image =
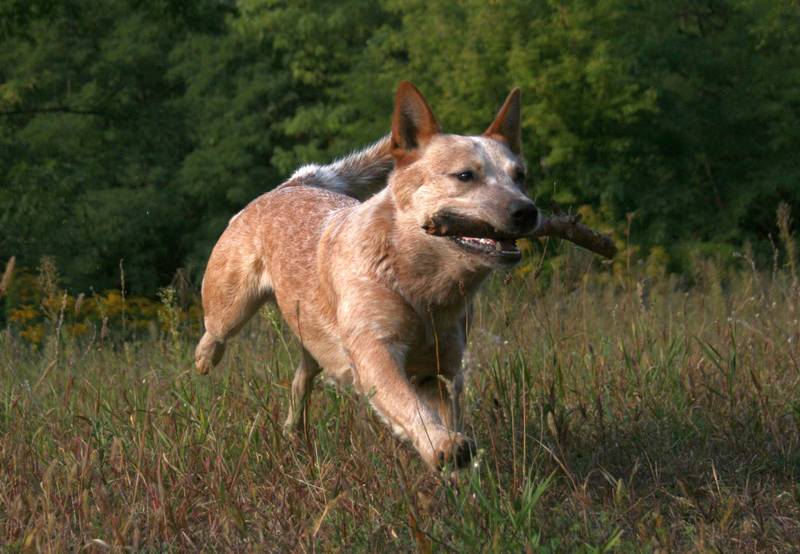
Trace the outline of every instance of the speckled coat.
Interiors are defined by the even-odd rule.
[[[205,373],[221,359],[226,343],[267,300],[274,300],[302,346],[303,356],[294,379],[287,429],[303,424],[312,380],[320,372],[336,382],[352,384],[401,438],[409,440],[431,467],[468,463],[475,444],[461,433],[459,402],[464,380],[461,360],[466,343],[470,300],[491,270],[515,263],[520,257],[513,240],[536,227],[539,215],[524,191],[524,163],[521,156],[519,92],[512,92],[485,134],[473,137],[443,134],[427,102],[413,85],[404,81],[397,90],[391,134],[369,148],[326,166],[304,166],[280,187],[255,199],[232,219],[211,253],[202,286],[206,330],[196,350],[197,371]]]

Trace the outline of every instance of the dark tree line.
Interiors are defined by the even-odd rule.
[[[1,0],[0,5],[0,263],[15,254],[21,266],[35,267],[42,255],[53,256],[68,285],[80,290],[116,287],[122,257],[129,286],[136,292],[151,293],[183,266],[198,275],[210,248],[231,215],[255,196],[276,186],[302,162],[327,160],[383,135],[388,129],[394,87],[401,78],[413,80],[430,100],[447,131],[480,133],[511,86],[522,87],[530,190],[545,206],[582,207],[597,223],[621,231],[632,212],[631,237],[644,256],[656,244],[667,249],[676,270],[688,253],[724,251],[748,241],[766,251],[779,201],[800,209],[800,4],[786,0],[684,0],[676,3],[635,0],[382,1],[174,0]]]

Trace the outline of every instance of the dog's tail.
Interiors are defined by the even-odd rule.
[[[391,137],[387,135],[373,144],[361,150],[354,152],[327,165],[310,164],[299,168],[284,185],[299,184],[323,188],[363,200],[374,194],[385,187],[388,175],[393,168],[394,162],[391,152]]]

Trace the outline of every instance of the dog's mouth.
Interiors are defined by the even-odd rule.
[[[423,225],[423,229],[429,234],[446,238],[450,240],[464,251],[470,254],[486,257],[502,264],[513,264],[521,260],[521,253],[516,244],[517,237],[497,229],[484,221],[466,217],[462,215],[447,211],[442,211],[433,216]]]
[[[473,252],[503,258],[508,258],[510,262],[520,260],[521,254],[516,245],[515,240],[509,239],[502,240],[483,237],[450,236],[449,238],[463,249]]]

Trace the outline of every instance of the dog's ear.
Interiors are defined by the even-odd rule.
[[[521,141],[521,114],[520,91],[518,88],[514,88],[510,93],[492,123],[484,133],[484,136],[503,142],[515,155],[520,155],[522,150]]]
[[[441,132],[439,125],[432,111],[420,91],[411,83],[403,80],[399,85],[396,93],[391,132],[392,144],[392,154],[398,161],[406,156],[412,151],[427,143],[432,137]]]

